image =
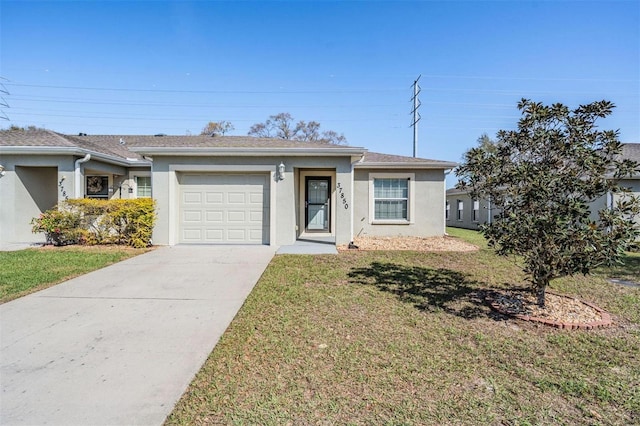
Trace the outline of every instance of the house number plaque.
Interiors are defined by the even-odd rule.
[[[342,188],[341,183],[338,182],[337,184],[337,188],[339,196],[343,205],[344,209],[348,209],[350,207],[349,206],[344,193],[343,190],[343,186]]]

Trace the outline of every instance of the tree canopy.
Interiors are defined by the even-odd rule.
[[[215,122],[211,121],[201,131],[200,135],[205,135],[214,136],[219,134],[224,136],[228,132],[234,130],[235,128],[231,122],[227,121],[223,121]]]
[[[254,124],[247,133],[252,136],[271,138],[276,138],[303,141],[312,142],[318,142],[334,144],[346,144],[347,141],[344,135],[331,130],[321,132],[320,127],[320,123],[313,121],[306,122],[301,120],[296,123],[293,117],[288,113],[279,113],[270,117],[264,122]]]
[[[573,110],[559,103],[550,106],[524,99],[517,105],[522,114],[516,130],[499,130],[494,148],[489,149],[483,144],[467,151],[463,163],[455,170],[460,179],[458,188],[468,190],[474,199],[489,199],[492,205],[500,212],[492,222],[481,227],[481,232],[499,255],[518,255],[537,295],[539,305],[544,306],[546,288],[553,279],[578,273],[586,274],[594,268],[618,263],[625,251],[640,234],[635,220],[640,214],[640,200],[620,184],[620,180],[640,173],[640,164],[621,157],[622,148],[617,131],[597,129],[596,120],[609,116],[615,106],[605,100],[581,106]],[[602,206],[596,211],[592,211],[594,205]]]

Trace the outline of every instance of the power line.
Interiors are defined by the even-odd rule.
[[[121,106],[146,106],[169,107],[183,107],[206,108],[348,108],[362,108],[385,107],[392,107],[392,104],[360,104],[312,105],[269,105],[247,104],[234,105],[230,104],[181,104],[169,103],[147,102],[107,101],[91,100],[83,100],[76,98],[70,98],[66,98],[43,97],[35,97],[25,98],[26,95],[21,97],[19,96],[13,98],[26,102],[66,103],[75,104],[110,105]]]
[[[164,93],[203,94],[299,94],[364,93],[399,92],[404,89],[392,88],[345,89],[327,90],[190,90],[168,89],[143,89],[67,86],[13,83],[7,83],[6,86],[56,89],[98,91],[117,92]],[[559,95],[563,94],[584,95],[593,95],[594,92],[558,91],[540,91],[489,89],[459,88],[426,87],[429,91],[446,92],[479,93],[490,93],[500,95],[515,95],[522,96],[523,93],[531,95],[536,94]],[[637,97],[637,94],[621,93],[610,93],[609,91],[608,96],[614,96]]]
[[[1,93],[8,96],[10,94],[3,82],[3,81],[7,81],[8,82],[9,80],[1,76],[0,77],[0,93]],[[1,94],[0,97],[0,108],[10,108],[10,107],[8,103]],[[0,119],[3,119],[7,121],[10,121],[9,117],[6,114],[3,109],[0,109]]]
[[[401,89],[386,88],[388,89],[361,89],[355,90],[351,89],[347,90],[342,89],[340,90],[264,90],[260,91],[242,90],[188,90],[166,89],[141,89],[119,88],[89,87],[45,85],[31,84],[11,83],[10,85],[17,87],[25,87],[74,90],[108,91],[115,92],[133,92],[156,93],[180,93],[203,94],[299,94],[322,93],[360,93],[383,92],[391,92],[398,91]]]

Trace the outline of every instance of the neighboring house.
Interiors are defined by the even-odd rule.
[[[478,230],[480,225],[491,222],[498,212],[491,204],[488,200],[482,200],[472,199],[468,192],[454,188],[446,190],[445,213],[446,226]]]
[[[490,222],[499,212],[488,200],[476,200],[472,199],[467,191],[464,191],[454,188],[446,190],[445,213],[446,222],[447,226],[470,229],[478,229],[480,225]],[[597,212],[611,205],[620,196],[608,194],[590,204],[592,220],[597,220],[598,216]],[[623,145],[622,157],[640,162],[640,143],[628,143]],[[631,178],[620,181],[620,185],[631,189],[633,194],[640,197],[640,173]]]
[[[228,136],[70,136],[44,130],[0,131],[0,165],[5,169],[0,181],[0,243],[43,241],[43,236],[31,234],[30,220],[66,198],[118,198],[153,197],[157,202],[157,219],[153,237],[154,244],[166,245],[204,243],[212,244],[243,243],[282,245],[292,244],[296,239],[321,237],[337,244],[346,244],[358,235],[389,236],[435,236],[444,234],[445,222],[441,207],[444,203],[445,171],[457,165],[451,162],[373,153],[363,148],[286,140]]]

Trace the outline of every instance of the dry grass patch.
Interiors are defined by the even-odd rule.
[[[476,252],[350,251],[334,256],[276,256],[203,367],[168,418],[166,424],[486,424],[631,424],[640,422],[640,290],[612,285],[604,276],[580,277],[559,283],[559,291],[592,301],[615,314],[619,325],[602,331],[563,331],[509,319],[492,312],[479,296],[483,288],[505,289],[523,281],[518,267],[483,248]],[[575,294],[574,288],[581,288],[583,294]]]

